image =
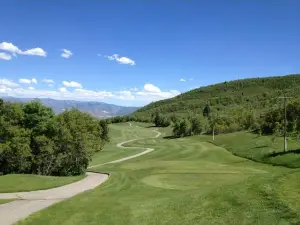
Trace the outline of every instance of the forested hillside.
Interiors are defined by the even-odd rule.
[[[152,103],[138,110],[130,116],[112,118],[106,122],[113,123],[128,121],[152,122],[159,127],[173,126],[173,135],[177,137],[188,136],[204,133],[210,134],[227,133],[244,130],[251,130],[261,134],[273,134],[282,135],[284,131],[284,124],[287,123],[287,131],[289,135],[296,136],[300,136],[300,74],[262,78],[255,78],[225,82],[196,89],[182,94],[173,98]],[[287,122],[284,121],[284,101],[282,97],[288,97],[287,112]]]
[[[133,115],[142,118],[146,118],[155,112],[160,112],[166,115],[184,116],[190,113],[202,114],[203,109],[207,103],[209,104],[213,113],[218,113],[218,115],[238,114],[252,110],[262,111],[279,104],[282,104],[282,100],[277,98],[284,95],[296,98],[300,97],[300,74],[295,74],[295,75],[261,78],[255,78],[231,81],[227,81],[213,85],[208,86],[195,89],[170,99],[154,102],[136,111]]]

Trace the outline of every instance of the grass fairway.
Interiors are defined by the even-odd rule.
[[[10,174],[8,175],[0,176],[0,193],[20,192],[25,191],[41,190],[46,189],[52,188],[68,184],[79,180],[85,177],[83,176],[64,177],[42,176],[30,174]]]
[[[236,225],[247,224],[271,224],[300,224],[300,191],[299,182],[300,170],[281,167],[277,167],[255,162],[235,156],[223,148],[200,140],[204,137],[195,137],[179,139],[165,139],[160,137],[156,139],[151,138],[128,143],[127,145],[155,148],[153,152],[121,163],[104,165],[91,169],[94,171],[111,173],[109,180],[99,187],[91,191],[79,195],[41,211],[18,223],[23,225],[54,224],[75,225],[87,224],[122,225],[127,224],[146,225],[169,224],[173,225],[212,224]],[[120,137],[131,139],[136,138],[134,132],[129,132],[123,123],[122,125],[113,125],[114,132],[119,135],[113,138],[113,142],[125,141]],[[146,135],[153,138],[152,128],[138,128],[141,135]]]
[[[95,155],[94,156],[90,165],[91,166],[100,164],[112,161],[132,155],[136,154],[141,152],[143,150],[137,149],[121,149],[116,146],[119,143],[131,139],[141,138],[145,138],[155,136],[151,129],[145,129],[145,127],[150,127],[152,124],[135,123],[130,123],[111,124],[109,128],[110,130],[111,142],[106,145],[104,149]]]

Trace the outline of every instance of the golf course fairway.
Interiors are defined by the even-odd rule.
[[[124,144],[123,146],[130,147],[153,148],[154,150],[144,155],[114,164],[108,164],[92,167],[89,171],[110,173],[110,177],[105,183],[94,189],[83,193],[42,210],[17,223],[23,225],[55,224],[70,225],[94,224],[113,225],[149,225],[168,224],[172,225],[213,224],[240,224],[300,224],[300,189],[299,184],[300,170],[254,162],[247,159],[235,156],[223,148],[207,142],[201,141],[201,137],[174,139],[163,138],[169,134],[167,129],[157,129],[163,134],[156,138],[152,127],[125,123],[111,125],[111,143],[94,157],[91,165],[95,165],[140,153],[144,149],[121,149],[116,146],[120,142],[138,138],[146,138]]]

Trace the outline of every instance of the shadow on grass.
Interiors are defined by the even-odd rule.
[[[265,158],[269,158],[279,156],[290,154],[300,154],[300,149],[295,149],[297,150],[291,150],[284,152],[274,152],[263,157]]]
[[[165,136],[162,138],[167,139],[178,139],[180,137],[178,137],[171,135],[173,136]]]
[[[265,148],[269,146],[267,145],[263,145],[259,146],[253,147],[253,149]]]
[[[230,165],[235,164],[244,163],[250,161],[247,159],[243,160],[234,162],[226,163],[226,165]],[[240,156],[239,155],[239,157],[240,157]]]
[[[155,125],[151,125],[144,128],[159,128],[155,126]]]

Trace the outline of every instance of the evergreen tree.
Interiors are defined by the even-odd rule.
[[[203,110],[203,116],[208,118],[209,117],[211,112],[210,107],[208,104],[206,104]]]
[[[104,120],[100,120],[99,125],[100,123],[101,130],[100,137],[103,141],[108,142],[110,141],[109,134],[109,130],[107,122]]]

